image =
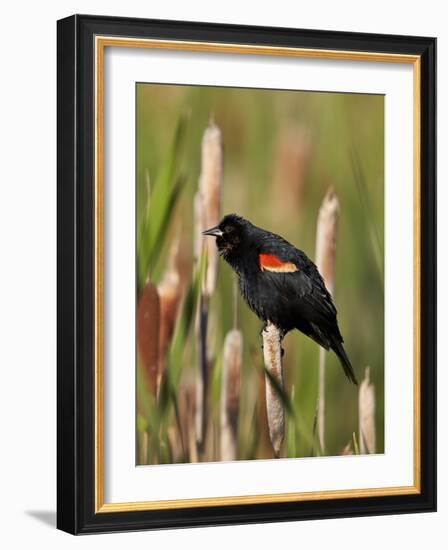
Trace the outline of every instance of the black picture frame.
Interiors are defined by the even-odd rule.
[[[58,282],[57,301],[58,330],[57,345],[57,418],[58,455],[57,460],[57,527],[72,534],[168,528],[362,516],[436,511],[436,124],[436,42],[434,38],[202,23],[75,15],[57,22],[57,91],[58,95],[57,118],[57,179]],[[421,387],[421,482],[419,494],[324,500],[114,512],[95,513],[94,423],[95,407],[94,374],[94,289],[95,267],[94,225],[95,220],[94,171],[94,39],[97,35],[239,44],[418,55],[421,61],[421,148],[420,155],[421,177],[421,290],[420,295]]]

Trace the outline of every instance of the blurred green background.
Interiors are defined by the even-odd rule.
[[[224,148],[223,214],[236,212],[257,225],[282,235],[314,260],[317,216],[321,202],[328,188],[333,186],[340,202],[340,216],[338,224],[334,297],[341,331],[358,380],[362,381],[367,365],[376,391],[376,425],[377,453],[384,451],[384,96],[371,95],[146,84],[137,84],[137,224],[144,217],[148,191],[156,181],[168,178],[178,181],[180,191],[164,237],[148,269],[155,284],[163,277],[171,242],[180,235],[182,264],[187,272],[193,264],[193,199],[198,187],[202,136],[211,116],[221,130]],[[263,377],[259,374],[262,361],[260,334],[261,323],[240,298],[238,308],[244,342],[238,434],[240,459],[272,457],[266,426],[263,422]],[[283,456],[309,456],[318,394],[319,346],[296,331],[287,335],[284,344],[285,385],[296,412],[294,441],[286,441]],[[335,355],[327,355],[326,394],[326,455],[338,455],[358,430],[358,391],[345,377]],[[233,272],[220,260],[217,290],[210,304],[209,344],[216,358],[211,368],[210,409],[211,434],[219,426],[220,365],[224,337],[233,325]],[[181,380],[174,391],[181,392],[182,380],[192,380],[197,366],[195,339],[191,328],[182,351]],[[137,423],[139,433],[147,429],[146,418]],[[138,388],[138,399],[145,400],[144,388]],[[159,453],[157,461],[169,461]],[[158,445],[153,438],[148,445]]]

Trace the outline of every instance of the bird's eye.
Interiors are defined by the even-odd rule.
[[[227,233],[231,233],[233,230],[234,229],[233,226],[229,225],[226,225],[224,228],[224,232]]]

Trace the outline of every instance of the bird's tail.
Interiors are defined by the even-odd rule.
[[[338,357],[343,368],[345,374],[350,381],[356,385],[359,385],[357,380],[353,369],[349,359],[345,351],[341,342],[334,339],[331,347]]]

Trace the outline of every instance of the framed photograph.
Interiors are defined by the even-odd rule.
[[[434,38],[254,27],[75,15],[58,22],[58,528],[74,534],[130,530],[432,511],[436,508],[436,325],[435,90],[436,42]]]

